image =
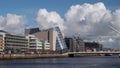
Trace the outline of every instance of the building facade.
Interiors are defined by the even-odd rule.
[[[25,33],[24,31],[25,35],[26,36],[30,34],[37,33],[35,32],[40,32],[40,29],[38,28],[28,28],[30,29],[25,29]]]
[[[85,50],[85,45],[83,40],[78,37],[77,38],[75,37],[73,38],[65,38],[65,41],[68,48],[69,52],[84,52]]]
[[[85,50],[86,52],[90,52],[101,51],[103,47],[102,44],[101,44],[97,42],[85,42]]]
[[[7,53],[25,53],[27,51],[28,47],[28,38],[27,40],[25,36],[14,35],[4,32],[0,32],[1,40],[0,38],[1,42],[1,47],[2,45],[1,49],[2,47],[2,52]]]
[[[48,30],[52,30],[56,32],[56,41],[55,39],[56,45],[56,50],[60,50],[67,51],[68,48],[67,47],[65,41],[63,37],[63,35],[60,29],[58,28],[60,27],[55,27]]]
[[[56,27],[48,29],[44,30],[40,30],[39,32],[32,33],[32,35],[36,35],[34,36],[42,40],[46,40],[49,44],[50,42],[50,51],[54,51],[52,52],[56,51],[60,51],[65,52],[67,49],[66,45],[61,32],[59,28],[60,27]]]
[[[3,44],[3,36],[4,35],[0,34],[0,53],[4,52],[3,51],[3,47],[4,49]]]
[[[47,42],[47,41],[36,38],[34,35],[29,35],[25,37],[28,39],[28,52],[31,53],[44,53],[50,50],[50,43]]]

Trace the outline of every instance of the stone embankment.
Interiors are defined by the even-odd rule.
[[[79,57],[92,56],[102,56],[98,54],[70,54],[66,53],[64,54],[0,54],[0,60],[6,60],[19,59],[31,59],[44,58],[61,58],[74,57]],[[120,58],[120,53],[119,56]]]
[[[0,60],[5,60],[18,59],[29,59],[42,58],[64,58],[69,56],[65,54],[1,54],[0,56]]]

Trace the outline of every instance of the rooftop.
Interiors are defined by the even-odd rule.
[[[0,32],[4,33],[8,33],[6,31],[2,30],[0,30]]]

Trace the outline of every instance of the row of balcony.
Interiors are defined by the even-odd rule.
[[[16,40],[6,40],[5,43],[9,43],[10,42],[15,43],[13,42],[18,43],[28,43],[28,41],[26,41],[18,40],[20,41]]]
[[[12,45],[28,45],[28,43],[21,43],[11,42],[7,42],[4,44],[9,45],[9,44]]]
[[[24,38],[19,38],[9,37],[5,37],[5,39],[16,40],[21,40],[28,41],[28,39]]]

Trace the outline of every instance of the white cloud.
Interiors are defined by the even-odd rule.
[[[120,9],[117,9],[116,11],[112,13],[112,17],[111,22],[116,28],[117,29],[119,30],[120,28]]]
[[[94,37],[88,40],[99,41],[105,45],[107,46],[114,47],[113,45],[117,45],[115,44],[116,42],[118,46],[118,41],[114,41],[117,39],[111,36],[118,36],[120,34],[118,34],[120,27],[120,9],[118,9],[114,11],[113,12],[106,8],[106,7],[103,2],[99,2],[94,4],[85,3],[82,5],[72,5],[65,15],[65,17],[63,20],[58,13],[54,11],[50,12],[49,12],[45,9],[40,9],[37,14],[36,21],[39,25],[40,27],[44,28],[48,28],[54,25],[60,25],[61,28],[66,27],[65,31],[65,35],[68,36],[72,36],[76,34],[80,34],[81,37],[91,34],[89,35],[93,36],[95,35],[95,37]],[[105,37],[100,39],[97,36],[110,36],[113,38],[107,37]],[[115,27],[116,30],[111,29],[111,22],[114,28]]]
[[[79,34],[86,33],[92,33],[96,34],[105,33],[105,34],[110,32],[107,30],[110,30],[108,26],[107,26],[111,19],[111,12],[108,10],[106,8],[104,4],[100,2],[101,3],[91,4],[86,3],[82,5],[75,5],[71,6],[67,13],[66,12],[65,17],[66,23],[65,23],[68,28],[67,31],[66,35],[67,33],[67,35],[71,34],[72,31],[73,33],[72,35],[76,33],[81,33]],[[103,28],[104,26],[105,30],[103,30]],[[73,27],[71,28],[68,27]]]
[[[0,26],[1,24],[0,29],[1,29],[13,34],[24,34],[23,31],[24,33],[25,23],[26,25],[26,20],[24,16],[13,14],[8,13],[6,16],[7,17],[0,16]]]
[[[45,29],[50,28],[55,26],[59,26],[61,30],[64,30],[65,28],[63,24],[64,24],[64,20],[60,17],[58,13],[54,11],[49,12],[45,9],[40,9],[38,12],[35,20],[38,24],[40,28]]]
[[[39,27],[45,29],[56,26],[59,26],[61,30],[64,30],[66,36],[72,36],[76,34],[77,33],[81,35],[79,36],[85,36],[90,34],[91,36],[93,35],[97,36],[93,38],[88,39],[95,41],[95,40],[99,41],[105,45],[109,46],[114,47],[114,45],[120,45],[119,40],[120,40],[119,37],[116,38],[111,36],[119,36],[120,36],[120,9],[116,9],[115,11],[111,11],[108,9],[106,7],[103,2],[99,2],[94,4],[85,3],[82,5],[72,5],[65,14],[65,17],[63,18],[61,18],[59,14],[55,11],[47,11],[47,9],[40,9],[37,13],[37,17],[36,15],[35,21],[38,23]],[[4,18],[4,16],[0,16],[0,30],[4,30],[10,33],[21,34],[23,34],[26,22],[26,20],[24,16],[20,15],[12,14],[8,13]],[[110,36],[112,37],[106,37],[99,39],[98,36],[105,36],[103,35]],[[114,29],[110,29],[112,23],[112,27],[114,27]]]
[[[75,5],[71,6],[67,13],[65,15],[65,24],[67,28],[66,32],[65,30],[67,36],[69,35],[71,36],[77,33],[79,33],[81,37],[85,36],[90,34],[91,35],[86,37],[89,37],[94,36],[88,40],[98,41],[104,45],[106,46],[104,47],[111,47],[115,48],[120,47],[119,45],[120,45],[118,37],[119,38],[120,38],[119,35],[120,37],[120,29],[119,31],[120,27],[120,9],[118,9],[112,12],[108,9],[107,10],[106,6],[101,2],[93,4],[86,3],[82,5]],[[102,37],[105,36],[111,36],[111,38],[109,37]],[[111,29],[111,24],[114,29]],[[99,37],[101,36],[101,38],[97,38]],[[117,36],[117,37],[113,37],[113,36]]]

